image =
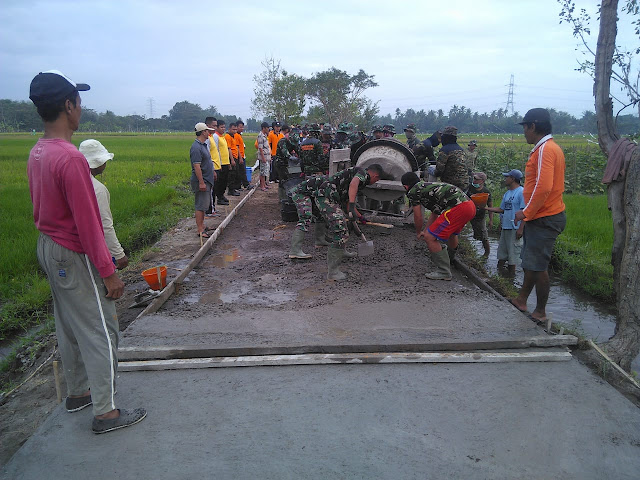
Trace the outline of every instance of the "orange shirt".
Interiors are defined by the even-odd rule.
[[[284,134],[281,132],[277,135],[274,130],[270,131],[268,136],[267,139],[269,143],[271,149],[271,153],[272,157],[276,156],[277,149],[277,145],[278,141],[282,138],[284,138]]]
[[[525,169],[525,181],[523,193],[525,204],[523,211],[525,215],[525,221],[529,221],[534,219],[557,214],[565,210],[565,206],[562,197],[564,189],[565,157],[562,150],[553,139],[551,135],[547,135],[538,142],[531,153]]]
[[[243,138],[241,134],[237,132],[234,136],[234,139],[239,152],[239,156],[243,158],[245,157],[245,146]]]
[[[238,150],[234,136],[232,136],[228,133],[225,134],[225,139],[227,140],[227,144],[230,151],[234,159],[238,159]]]

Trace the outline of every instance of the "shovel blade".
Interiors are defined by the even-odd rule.
[[[373,241],[370,240],[363,243],[358,244],[358,256],[365,256],[370,255],[374,253],[374,248]]]

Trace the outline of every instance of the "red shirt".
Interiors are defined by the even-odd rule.
[[[27,170],[35,224],[37,229],[50,237],[58,244],[75,252],[88,255],[89,259],[98,270],[102,278],[108,277],[116,271],[105,240],[101,218],[88,164],[85,158],[74,145],[62,139],[40,139],[30,152]]]

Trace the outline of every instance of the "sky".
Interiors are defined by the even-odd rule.
[[[452,2],[353,0],[308,2],[304,1],[184,2],[177,0],[95,0],[91,1],[51,0],[42,1],[0,0],[0,98],[27,100],[30,81],[39,72],[56,68],[78,83],[89,83],[91,90],[82,94],[83,106],[101,112],[110,110],[119,115],[135,114],[156,117],[166,114],[176,102],[186,100],[205,108],[213,104],[221,114],[254,117],[251,107],[255,76],[265,69],[261,63],[272,56],[286,71],[307,77],[333,67],[355,74],[361,69],[374,76],[378,86],[366,91],[366,97],[379,102],[380,114],[416,109],[448,111],[455,104],[483,113],[506,107],[510,80],[513,74],[513,108],[522,115],[530,108],[543,106],[565,111],[579,117],[586,110],[594,111],[591,78],[575,70],[582,53],[569,25],[559,23],[560,5],[554,0],[457,0]],[[628,46],[637,45],[631,27],[620,21],[617,43]],[[578,8],[592,8],[593,1],[576,0]],[[598,24],[593,20],[591,43],[595,45]]]

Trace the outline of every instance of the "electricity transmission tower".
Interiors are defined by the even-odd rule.
[[[149,118],[154,118],[154,100],[151,96],[149,99],[148,97],[149,114]]]
[[[510,108],[512,115],[514,112],[513,92],[514,82],[514,76],[515,75],[511,74],[508,93],[508,98],[506,104],[506,111],[508,112]]]

